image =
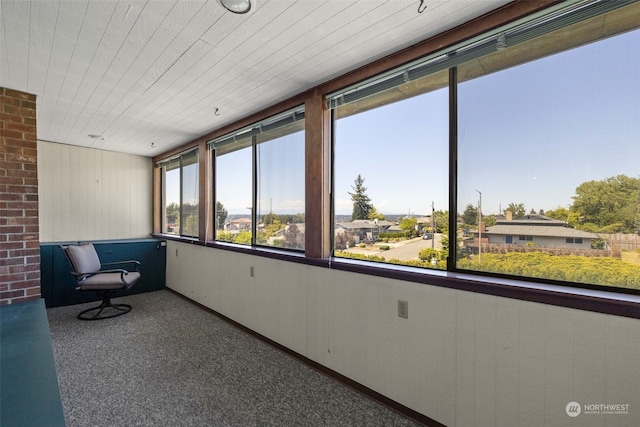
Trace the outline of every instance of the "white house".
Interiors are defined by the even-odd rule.
[[[592,240],[599,238],[596,234],[568,227],[566,222],[541,215],[527,215],[510,221],[508,215],[506,220],[498,220],[496,225],[487,228],[482,234],[483,238],[487,238],[488,244],[510,244],[519,245],[534,244],[540,247],[569,248],[576,249],[591,249]]]

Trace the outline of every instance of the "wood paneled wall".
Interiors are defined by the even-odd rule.
[[[78,241],[137,238],[148,237],[152,231],[152,163],[150,158],[95,149],[38,141],[38,162],[40,205],[40,241],[45,242]]]

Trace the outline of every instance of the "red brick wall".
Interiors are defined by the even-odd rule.
[[[36,96],[18,91],[0,87],[0,304],[7,304],[27,300],[40,298],[40,264],[38,206],[37,152],[36,129]]]

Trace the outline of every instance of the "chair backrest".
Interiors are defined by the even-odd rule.
[[[82,276],[78,276],[76,280],[81,280],[87,277],[91,273],[95,273],[101,269],[101,264],[98,256],[93,244],[89,243],[89,244],[74,245],[66,246],[64,250],[72,265],[75,272],[81,274],[85,274]]]

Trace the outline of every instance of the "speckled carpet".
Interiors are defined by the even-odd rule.
[[[413,422],[237,328],[212,314],[168,291],[158,291],[120,298],[113,301],[130,303],[134,309],[126,315],[101,321],[86,322],[76,319],[77,313],[97,303],[47,309],[60,388],[68,427],[107,426],[414,426]]]

